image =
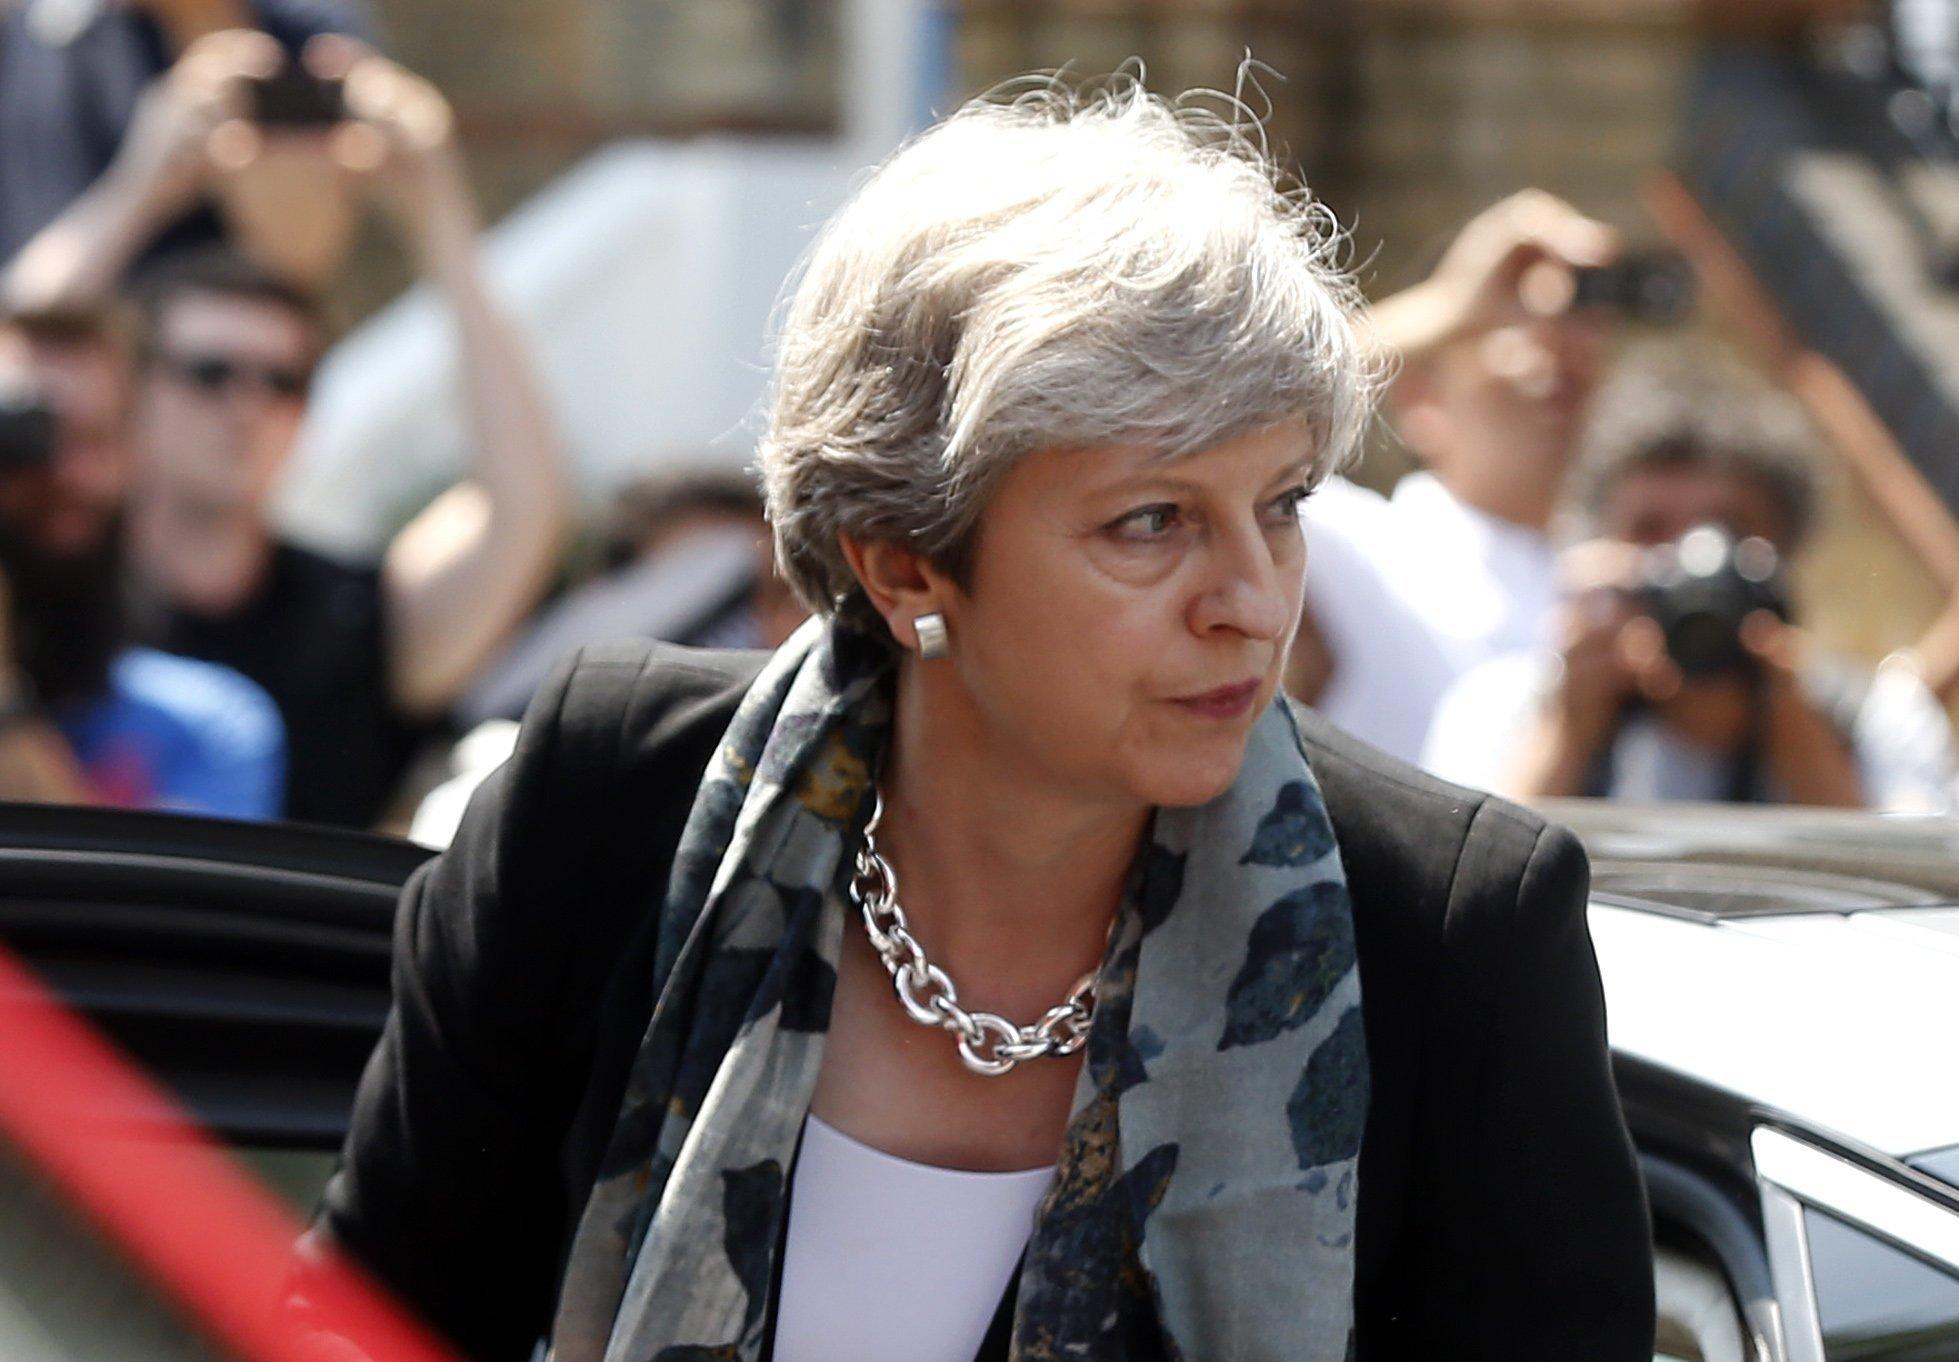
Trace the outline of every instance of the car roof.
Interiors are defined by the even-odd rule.
[[[1740,915],[1766,907],[1785,912],[1805,905],[1829,913],[1857,907],[1924,906],[1959,903],[1959,819],[1944,816],[1875,814],[1870,812],[1737,804],[1635,803],[1569,799],[1542,802],[1542,811],[1577,831],[1593,860],[1595,887],[1677,908]],[[1750,881],[1764,885],[1768,903],[1755,906],[1745,893],[1728,906],[1709,899],[1706,890],[1720,882],[1741,890]],[[1670,894],[1665,869],[1684,866],[1749,868],[1751,875],[1726,875],[1712,869],[1675,876]]]
[[[1621,806],[1561,800],[1545,811],[1577,829],[1595,863],[1590,925],[1606,990],[1610,1038],[1615,1051],[1667,1069],[1745,1102],[1827,1128],[1900,1159],[1959,1143],[1959,1084],[1952,1081],[1959,1006],[1959,820],[1701,805]]]

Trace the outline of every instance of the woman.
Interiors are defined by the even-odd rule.
[[[1299,501],[1356,443],[1371,389],[1321,210],[1281,191],[1246,140],[1121,81],[1086,96],[1047,86],[1011,104],[972,104],[895,156],[822,234],[785,321],[763,466],[783,572],[820,617],[768,660],[632,644],[584,650],[533,703],[516,756],[480,792],[453,847],[408,887],[399,918],[395,1006],[320,1221],[478,1358],[521,1358],[545,1335],[556,1359],[1309,1358],[1650,1357],[1650,1272],[1641,1189],[1607,1072],[1598,981],[1583,920],[1585,864],[1573,838],[1526,812],[1424,778],[1291,711],[1277,690],[1302,591]]]

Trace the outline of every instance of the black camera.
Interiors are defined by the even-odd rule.
[[[1647,551],[1643,581],[1636,594],[1640,607],[1661,625],[1668,654],[1686,677],[1693,679],[1748,673],[1754,661],[1740,641],[1741,622],[1753,612],[1766,609],[1785,621],[1790,618],[1790,603],[1777,551],[1767,540],[1757,537],[1738,539],[1722,526],[1713,523],[1696,526],[1674,542]]]
[[[0,379],[0,473],[43,467],[54,461],[58,439],[58,422],[56,414],[39,389],[26,384],[12,384]]]
[[[1627,257],[1610,265],[1587,267],[1575,271],[1573,308],[1606,310],[1648,325],[1672,325],[1682,322],[1693,312],[1697,291],[1695,275],[1688,261],[1676,251],[1659,251]]]
[[[246,83],[252,119],[263,126],[297,129],[328,127],[347,118],[343,82],[339,77],[319,77],[302,64],[294,62],[267,76],[248,79]]]

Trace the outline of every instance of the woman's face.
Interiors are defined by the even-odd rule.
[[[981,520],[968,591],[946,591],[951,657],[921,666],[952,670],[928,685],[951,683],[986,746],[1050,783],[1092,800],[1177,806],[1203,803],[1223,792],[1236,777],[1251,729],[1275,695],[1301,607],[1304,547],[1298,512],[1314,453],[1304,424],[1286,424],[1230,440],[1179,461],[1165,462],[1131,446],[1052,450],[1026,457],[1006,475]]]

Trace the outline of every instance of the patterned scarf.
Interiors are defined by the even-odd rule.
[[[1039,1208],[1022,1269],[1011,1351],[1016,1362],[1109,1362],[1142,1356],[1341,1362],[1350,1348],[1357,1159],[1369,1095],[1351,912],[1334,833],[1284,702],[1261,716],[1234,786],[1204,807],[1157,811],[1099,973],[1099,999],[1055,1181]],[[657,1000],[599,1176],[572,1245],[549,1353],[554,1362],[755,1362],[760,1353],[791,1168],[818,1072],[847,914],[841,891],[868,809],[869,782],[890,723],[890,662],[881,648],[853,634],[812,622],[778,652],[744,698],[703,781],[674,859],[657,952]]]

